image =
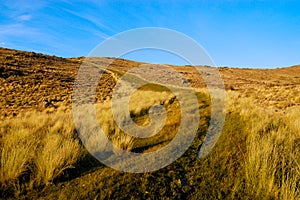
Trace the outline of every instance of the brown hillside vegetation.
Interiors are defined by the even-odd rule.
[[[1,110],[0,117],[12,116],[31,109],[41,109],[51,106],[56,106],[61,104],[68,105],[71,103],[72,89],[77,72],[84,58],[73,58],[69,59],[50,56],[32,52],[27,52],[8,49],[0,48],[0,81],[1,87],[0,106]],[[300,66],[293,66],[293,67],[278,69],[250,69],[228,68],[220,68],[219,70],[222,76],[226,89],[240,91],[246,96],[251,96],[255,98],[256,103],[277,108],[284,108],[300,104],[300,99],[298,96],[300,89]],[[200,75],[193,67],[186,66],[184,67],[173,67],[188,79],[193,87],[206,87]],[[111,90],[116,82],[106,72],[102,77],[98,89],[98,96],[97,101],[101,102],[111,95]],[[110,68],[118,71],[125,72],[143,63],[120,59],[115,59]],[[109,58],[98,59],[105,64],[111,62]]]
[[[171,66],[183,75],[193,87],[198,101],[197,107],[187,107],[192,111],[187,117],[186,121],[199,110],[200,118],[196,136],[191,145],[183,155],[173,163],[160,170],[144,173],[126,173],[107,167],[98,161],[86,150],[77,134],[72,115],[72,103],[73,87],[77,73],[85,58],[63,58],[36,53],[0,48],[0,192],[0,198],[23,199],[286,199],[300,199],[300,113],[300,66],[276,69],[264,69],[218,68],[224,81],[226,92],[226,118],[221,136],[213,150],[204,158],[198,159],[197,153],[206,136],[211,116],[210,96],[207,91],[203,79],[193,66]],[[134,68],[145,63],[113,58],[90,58],[103,73],[97,87],[95,103],[97,119],[107,137],[113,143],[115,155],[121,155],[125,152],[147,153],[161,149],[173,140],[180,125],[180,107],[178,98],[166,87],[158,84],[148,83],[132,94],[129,107],[132,120],[141,127],[151,124],[150,109],[153,105],[164,106],[167,118],[163,127],[157,134],[147,138],[137,138],[127,134],[118,127],[111,111],[111,98],[114,87],[122,75]],[[158,65],[150,65],[156,69],[151,76],[156,77],[163,72]],[[93,146],[101,145],[92,137],[86,142]],[[191,105],[191,99],[184,98],[185,105]],[[132,74],[129,78],[136,80],[141,78]],[[109,62],[109,66],[104,72],[103,69]],[[175,79],[166,75],[166,79]],[[85,115],[81,120],[88,120]],[[196,66],[202,69],[207,66]]]

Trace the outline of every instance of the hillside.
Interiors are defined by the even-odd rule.
[[[198,151],[206,137],[211,121],[211,107],[210,96],[207,92],[205,83],[193,66],[171,66],[180,73],[192,84],[198,102],[196,106],[192,105],[192,100],[186,95],[184,100],[189,112],[185,120],[189,121],[198,111],[200,116],[195,138],[189,148],[173,163],[156,171],[144,173],[129,173],[110,168],[96,160],[87,150],[78,136],[78,131],[75,127],[71,108],[74,82],[79,69],[85,58],[63,58],[36,53],[0,48],[0,152],[0,198],[23,199],[283,199],[287,200],[300,198],[300,133],[299,128],[300,94],[300,66],[275,69],[266,69],[218,68],[224,81],[226,92],[226,120],[219,140],[211,152],[205,158],[198,158]],[[151,106],[161,105],[166,110],[166,120],[159,132],[148,138],[137,138],[127,134],[117,125],[111,110],[111,100],[112,92],[121,75],[144,63],[121,59],[103,58],[92,58],[100,68],[111,62],[111,64],[103,73],[96,92],[95,107],[97,119],[107,137],[113,144],[113,154],[108,154],[108,159],[122,155],[126,152],[145,153],[154,152],[162,149],[174,139],[181,125],[181,106],[178,98],[167,88],[158,84],[148,83],[132,94],[129,107],[132,120],[141,127],[151,124]],[[175,75],[166,75],[159,65],[150,65],[156,70],[150,76],[159,77],[162,73],[165,79],[171,82]],[[96,146],[103,145],[92,136],[87,143]],[[143,79],[132,73],[129,78],[136,80]],[[81,121],[89,121],[87,116],[82,116]],[[90,134],[94,133],[95,127],[91,127]],[[148,165],[157,160],[149,160]],[[183,131],[188,132],[189,126]],[[202,69],[206,66],[196,66]],[[185,87],[180,90],[186,91]]]
[[[14,116],[21,112],[33,109],[43,109],[50,106],[56,106],[61,104],[68,105],[71,103],[72,89],[77,72],[84,58],[77,58],[69,59],[29,52],[0,48],[0,79],[1,89],[0,98],[1,118],[6,117]],[[265,106],[271,106],[275,108],[283,108],[300,104],[300,99],[296,97],[300,90],[300,66],[278,69],[251,69],[227,68],[220,68],[219,70],[222,76],[226,89],[239,91],[246,96],[254,96],[258,104]],[[190,82],[192,86],[197,88],[206,87],[200,75],[192,67],[186,66],[184,67],[173,67],[186,77]],[[100,84],[99,82],[97,101],[102,103],[105,98],[111,95],[111,91],[115,83],[110,76],[106,74],[102,78]],[[115,59],[113,63],[110,65],[110,69],[125,72],[142,63],[120,59]],[[110,59],[98,58],[102,62],[107,63]]]

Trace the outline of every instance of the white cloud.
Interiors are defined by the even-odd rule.
[[[20,21],[27,21],[31,19],[33,17],[29,14],[23,14],[25,15],[21,15],[16,18]]]
[[[14,24],[0,25],[0,34],[2,37],[9,36],[7,37],[16,36],[29,36],[34,37],[40,35],[41,35],[41,33],[38,29],[29,27],[26,26],[21,23],[18,23]]]

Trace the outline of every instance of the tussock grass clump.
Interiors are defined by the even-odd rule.
[[[36,183],[41,184],[47,184],[52,182],[56,178],[63,173],[66,169],[74,167],[73,165],[77,162],[80,157],[81,149],[78,141],[76,139],[75,141],[65,137],[61,134],[47,134],[43,140],[42,147],[38,149],[37,153],[34,159],[36,180],[35,179]]]
[[[118,148],[126,151],[130,151],[134,148],[136,139],[133,137],[127,134],[122,132],[119,128],[116,128],[114,133],[111,138],[112,142],[117,148],[115,148],[115,152],[117,153],[121,153],[120,152],[118,149]]]
[[[17,179],[26,172],[29,168],[31,163],[34,156],[34,153],[37,147],[36,140],[30,138],[31,136],[29,132],[25,130],[21,130],[8,134],[2,135],[1,142],[1,150],[0,182],[2,186],[13,184],[19,180]]]
[[[300,190],[299,186],[300,182],[300,152],[299,154],[300,146],[298,142],[300,137],[299,130],[299,116],[298,107],[291,107],[286,114],[276,113],[271,110],[263,109],[254,105],[252,99],[239,99],[236,93],[230,93],[231,100],[230,103],[230,112],[239,112],[244,124],[244,128],[246,139],[244,162],[242,166],[245,174],[243,187],[245,187],[244,191],[250,196],[260,199],[298,199],[300,196]]]
[[[31,187],[38,187],[49,184],[57,178],[68,168],[72,167],[80,158],[82,149],[75,134],[75,129],[70,115],[62,112],[58,112],[50,114],[33,112],[25,114],[14,119],[5,121],[0,124],[1,130],[0,134],[1,150],[0,183],[4,191],[8,185],[20,189],[25,184]]]

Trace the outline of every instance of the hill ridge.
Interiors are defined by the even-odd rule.
[[[73,85],[79,68],[85,57],[71,58],[65,58],[38,53],[17,50],[0,47],[0,82],[1,86],[0,93],[0,107],[1,109],[0,118],[4,118],[14,116],[21,112],[33,109],[45,109],[45,105],[53,105],[57,106],[61,105],[70,106],[71,102]],[[226,90],[231,90],[240,91],[244,95],[253,97],[258,104],[264,106],[270,106],[276,108],[288,107],[294,105],[299,105],[300,101],[296,95],[300,90],[300,66],[292,66],[287,68],[271,69],[252,69],[230,68],[224,67],[218,69],[224,82]],[[110,75],[114,72],[116,76],[120,76],[128,71],[144,63],[122,59],[104,58],[95,58],[99,65],[105,65],[113,60],[111,64],[108,68],[109,72],[103,74],[102,79],[97,90],[97,102],[102,102],[111,96],[116,80]],[[188,66],[172,66],[175,70],[183,75],[190,83],[195,88],[204,88],[205,84],[202,78],[194,67]],[[290,91],[292,87],[292,94],[283,91]]]

